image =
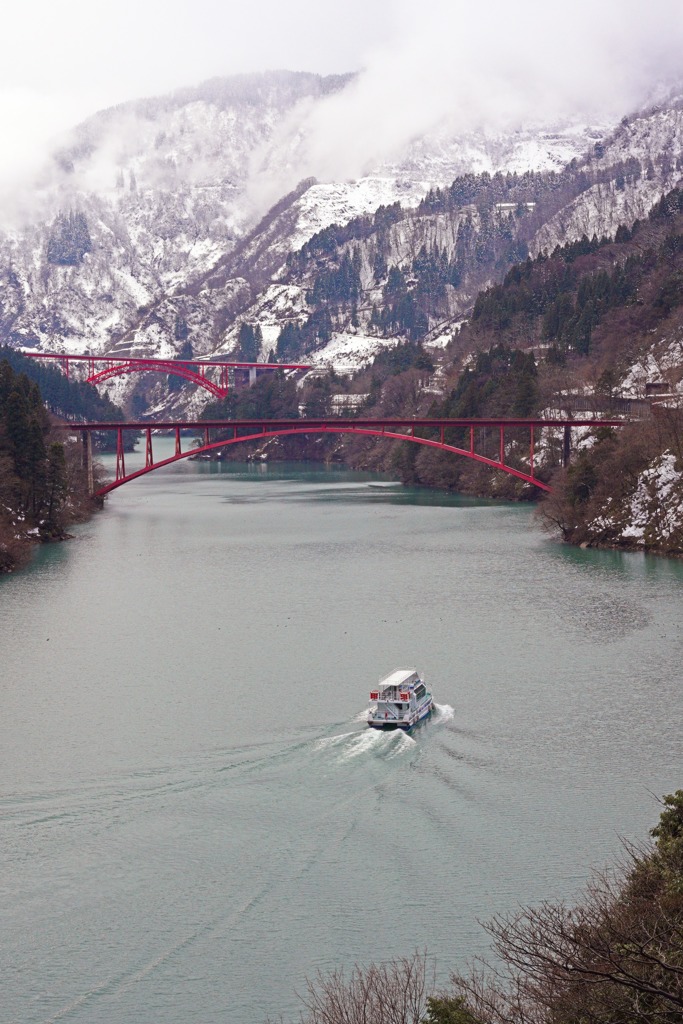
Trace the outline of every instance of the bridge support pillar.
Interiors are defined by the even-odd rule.
[[[82,429],[81,434],[82,468],[85,472],[87,484],[88,494],[91,495],[94,493],[94,478],[92,454],[92,436],[90,431]]]
[[[123,429],[118,426],[117,431],[116,464],[116,475],[115,479],[118,481],[125,477],[125,463],[124,444]]]
[[[565,424],[564,429],[563,444],[562,464],[565,469],[569,465],[571,457],[571,427]]]
[[[249,386],[253,385],[256,381],[257,377],[257,371],[256,367],[249,367]]]

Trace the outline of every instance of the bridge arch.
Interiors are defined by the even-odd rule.
[[[187,458],[238,444],[280,437],[314,433],[327,434],[347,434],[382,438],[394,441],[405,441],[445,451],[502,471],[547,492],[551,491],[551,487],[534,475],[533,455],[534,451],[534,423],[511,422],[507,424],[495,424],[500,427],[500,456],[498,460],[480,454],[474,450],[473,432],[469,450],[446,443],[443,439],[445,426],[441,424],[441,440],[416,436],[414,432],[406,433],[384,427],[363,425],[320,423],[298,426],[279,426],[268,429],[263,424],[261,429],[254,433],[236,436],[218,441],[213,441],[181,451],[180,426],[176,427],[176,442],[174,455],[158,461],[154,460],[152,449],[152,433],[154,425],[145,426],[147,437],[145,466],[130,473],[125,473],[125,457],[123,451],[122,435],[126,425],[115,425],[118,432],[116,478],[105,485],[96,492],[96,496],[102,497],[122,485],[156,470]],[[504,430],[506,425],[512,427],[527,426],[531,429],[530,450],[530,474],[504,463]],[[470,424],[456,423],[445,425],[456,427]],[[201,428],[202,424],[191,425]],[[470,426],[472,432],[476,427]]]
[[[69,379],[72,368],[85,365],[86,381],[94,385],[104,382],[114,377],[141,372],[153,372],[180,377],[206,390],[213,396],[219,398],[225,397],[233,387],[235,370],[246,374],[251,385],[256,379],[258,373],[280,371],[307,371],[311,369],[310,364],[249,362],[214,359],[185,359],[126,356],[81,354],[51,353],[36,351],[23,353],[31,359],[54,361]]]
[[[207,390],[213,396],[217,398],[224,398],[227,393],[227,386],[223,387],[192,369],[192,364],[186,364],[170,361],[168,363],[156,362],[152,365],[145,365],[141,359],[128,363],[113,364],[100,371],[91,374],[86,378],[87,382],[96,385],[118,376],[123,376],[135,373],[146,372],[153,372],[177,376]]]

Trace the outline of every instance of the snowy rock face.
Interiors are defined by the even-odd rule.
[[[407,267],[423,245],[454,253],[464,225],[475,234],[480,228],[480,213],[473,207],[438,216],[411,215],[430,188],[445,188],[461,173],[556,170],[590,150],[590,167],[603,169],[628,160],[642,168],[637,180],[603,182],[575,197],[536,229],[529,248],[536,251],[587,233],[613,233],[617,224],[643,215],[662,190],[677,180],[683,145],[683,111],[675,105],[628,120],[601,143],[610,126],[577,124],[533,125],[507,135],[479,133],[456,139],[441,131],[416,141],[391,163],[379,161],[359,180],[304,181],[287,194],[276,189],[294,163],[297,124],[305,125],[312,109],[349,84],[351,77],[280,72],[212,80],[196,88],[103,111],[75,129],[32,190],[21,221],[11,220],[0,237],[0,342],[50,351],[130,353],[170,357],[189,341],[196,356],[235,352],[239,322],[244,319],[262,326],[264,358],[273,347],[284,322],[306,317],[305,285],[285,273],[286,258],[320,230],[399,202],[407,215],[392,227],[385,246],[388,263]],[[342,324],[335,344],[313,362],[367,360],[373,349],[396,341],[369,336],[362,318],[357,332]],[[487,275],[482,274],[449,292],[447,318],[436,333],[447,340],[450,323],[462,319]],[[87,240],[60,238],[68,215],[86,226]],[[371,291],[373,242],[362,251],[364,282]],[[116,389],[119,398],[133,386],[132,379]]]
[[[677,395],[683,394],[683,382],[680,377],[683,366],[683,333],[679,330],[676,337],[655,335],[649,348],[640,359],[629,368],[619,385],[619,391],[624,397],[639,398],[646,397],[648,382],[660,385],[658,389],[662,394]]]
[[[572,159],[580,158],[602,140],[615,127],[609,123],[586,124],[580,121],[565,120],[551,126],[541,123],[530,123],[509,133],[481,131],[454,138],[441,130],[414,142],[409,153],[399,162],[383,165],[384,172],[394,177],[417,177],[421,174],[436,181],[449,182],[459,175],[470,173],[485,173],[494,174],[499,171],[521,174],[529,170],[561,171]]]
[[[606,539],[612,544],[656,550],[667,553],[679,553],[683,551],[683,477],[675,456],[667,450],[640,474],[632,491],[621,500],[609,502],[601,514],[588,527],[598,541]]]
[[[559,244],[582,235],[613,236],[620,224],[631,226],[636,219],[642,219],[662,194],[671,190],[683,178],[683,101],[676,98],[666,110],[657,108],[623,120],[617,129],[603,141],[594,145],[588,155],[587,166],[598,171],[623,165],[627,171],[611,182],[596,184],[562,209],[537,232],[530,246],[533,256],[544,250],[551,251]],[[639,167],[639,177],[628,172],[629,164]]]

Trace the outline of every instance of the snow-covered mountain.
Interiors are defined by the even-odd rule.
[[[561,210],[538,231],[530,248],[534,255],[544,249],[551,249],[572,237],[612,235],[620,224],[631,225],[636,219],[644,217],[661,195],[674,187],[683,175],[683,98],[677,95],[670,98],[666,106],[659,106],[624,118],[616,130],[595,146],[590,154],[592,167],[603,169],[636,160],[642,172],[636,181],[629,181],[627,176],[617,176],[613,182],[595,184]]]
[[[348,86],[351,77],[278,72],[216,80],[167,96],[132,103],[101,112],[74,130],[21,201],[22,219],[5,217],[6,230],[0,233],[0,342],[53,351],[130,352],[171,356],[189,340],[196,355],[234,352],[239,324],[245,320],[262,327],[264,357],[274,346],[284,323],[306,319],[310,268],[296,276],[286,258],[331,224],[344,225],[398,202],[404,211],[382,235],[382,254],[388,265],[406,269],[422,247],[442,249],[449,259],[470,251],[494,228],[535,252],[584,233],[612,233],[618,223],[641,217],[661,192],[677,181],[683,156],[683,111],[680,100],[624,120],[620,126],[567,122],[553,126],[531,125],[506,135],[481,133],[456,138],[443,131],[413,141],[407,151],[371,165],[359,180],[290,181],[297,147],[296,126],[307,124],[311,110]],[[570,163],[567,191],[554,187],[553,198],[530,196],[528,205],[513,209],[502,202],[482,211],[474,201],[432,213],[419,205],[426,195],[465,174],[538,171],[560,172]],[[342,324],[330,343],[349,354],[356,346],[364,358],[386,340],[365,331],[372,303],[378,235],[371,232],[358,243],[364,299],[356,325]],[[505,269],[515,248],[473,271],[466,267],[460,285],[450,289],[443,325],[430,325],[432,341],[447,336],[455,320],[465,315],[479,287]]]

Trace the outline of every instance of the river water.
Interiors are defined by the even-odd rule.
[[[1,582],[0,809],[0,1018],[13,1024],[260,1024],[270,1015],[292,1020],[307,976],[335,967],[427,949],[441,980],[488,944],[478,921],[528,902],[576,895],[591,870],[618,856],[621,837],[642,840],[659,815],[655,797],[681,787],[683,566],[663,560],[563,548],[540,533],[528,508],[409,492],[383,478],[300,466],[227,466],[181,463],[124,486],[71,543],[41,549],[29,570]],[[361,720],[370,687],[396,666],[420,667],[437,697],[438,712],[412,736],[371,732]]]

